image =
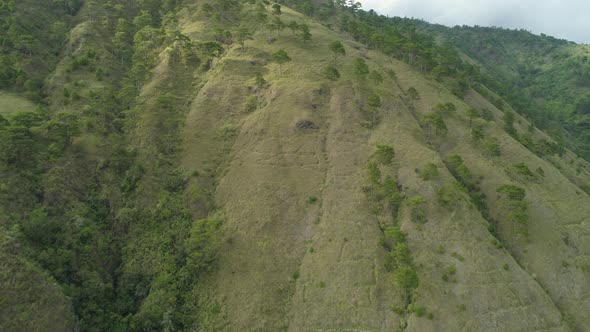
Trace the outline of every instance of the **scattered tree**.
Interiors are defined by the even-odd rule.
[[[369,74],[369,68],[364,59],[362,58],[356,58],[354,61],[354,71],[358,78],[362,80],[366,77],[367,74]]]
[[[466,109],[465,113],[469,120],[469,125],[470,129],[472,127],[473,119],[479,116],[478,112],[474,108],[470,107]]]
[[[434,112],[431,112],[426,114],[422,117],[422,121],[423,125],[427,128],[428,132],[428,137],[429,139],[440,134],[446,134],[448,130],[446,125],[443,120],[442,116],[438,113]]]
[[[282,65],[286,63],[291,61],[292,59],[290,58],[285,50],[282,49],[272,54],[272,57],[273,61],[278,63],[279,65],[279,73],[281,77],[282,75]]]
[[[379,72],[375,71],[371,71],[368,77],[374,81],[376,85],[379,84],[381,84],[383,81],[383,77]]]
[[[336,81],[340,78],[340,74],[338,70],[335,66],[331,65],[329,65],[325,68],[324,72],[324,76],[330,80],[332,81]]]
[[[343,44],[339,41],[334,41],[330,43],[329,47],[332,52],[334,55],[334,63],[336,66],[338,56],[345,56],[346,54],[345,48],[344,48]]]
[[[281,15],[282,13],[281,9],[281,5],[279,4],[275,4],[272,6],[273,14],[277,15]]]
[[[483,125],[479,124],[478,124],[471,128],[471,136],[473,141],[477,143],[483,139],[485,135],[485,133]]]
[[[290,21],[287,27],[292,30],[292,33],[294,36],[299,29],[299,24],[295,21]]]
[[[251,39],[252,39],[252,34],[249,29],[243,26],[241,27],[240,27],[236,35],[237,40],[241,48],[240,51],[243,52],[245,51],[245,44],[246,40]]]
[[[311,40],[312,36],[308,25],[306,24],[302,24],[298,26],[301,32],[301,37],[304,43]]]

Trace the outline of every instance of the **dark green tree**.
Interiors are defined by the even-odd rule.
[[[340,78],[340,74],[338,70],[335,66],[331,65],[329,65],[325,68],[324,72],[324,76],[330,80],[332,81],[336,81]]]
[[[292,33],[294,36],[299,29],[299,24],[295,21],[290,21],[287,27],[292,30]]]
[[[369,68],[364,59],[362,58],[356,58],[354,61],[354,71],[356,75],[359,80],[364,80],[369,73]]]
[[[281,9],[281,5],[279,4],[275,4],[272,6],[272,10],[273,14],[277,15],[281,15],[282,13]]]
[[[334,63],[336,66],[338,56],[345,56],[346,54],[345,48],[344,48],[343,44],[339,41],[334,41],[330,43],[329,47],[331,51],[334,55]]]
[[[302,24],[300,25],[299,26],[300,32],[300,36],[302,39],[304,43],[305,43],[311,40],[312,36],[308,25],[306,24]]]
[[[279,64],[279,73],[281,77],[282,75],[282,68],[283,64],[290,62],[292,60],[289,56],[285,50],[281,49],[276,52],[272,54],[272,57],[273,61]]]

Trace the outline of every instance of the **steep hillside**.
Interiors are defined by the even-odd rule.
[[[556,138],[563,136],[569,148],[574,149],[587,159],[589,158],[588,120],[590,76],[590,46],[580,45],[544,35],[538,36],[523,30],[512,30],[497,28],[469,27],[455,27],[451,29],[434,25],[426,25],[425,29],[432,33],[442,35],[450,43],[477,61],[485,71],[487,84],[504,97],[519,112],[526,115],[538,126],[547,130]]]
[[[0,95],[0,234],[0,255],[5,263],[1,271],[0,293],[22,295],[0,303],[0,329],[121,331],[590,331],[590,197],[583,189],[590,187],[590,164],[529,122],[494,83],[505,78],[501,73],[489,80],[476,72],[477,62],[419,31],[412,20],[389,19],[356,8],[323,2],[287,1],[288,6],[256,1],[86,2],[76,14],[52,71],[43,79],[42,102],[35,108],[26,92],[7,88]]]

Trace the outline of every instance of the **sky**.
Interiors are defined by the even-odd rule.
[[[437,23],[449,26],[462,25],[497,26],[508,28],[525,29],[537,34],[543,33],[556,37],[580,43],[590,44],[590,0],[359,0],[365,10],[373,9],[380,14],[391,16],[395,16],[419,18],[432,23]]]

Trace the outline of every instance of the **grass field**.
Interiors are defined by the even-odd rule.
[[[35,105],[27,99],[11,93],[0,91],[0,115],[8,116],[15,113],[20,112],[31,112],[35,110]]]

